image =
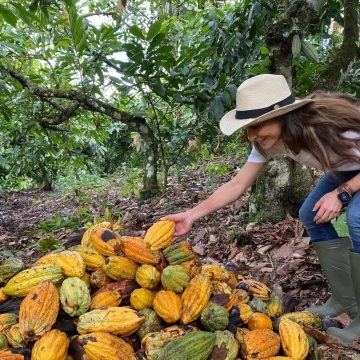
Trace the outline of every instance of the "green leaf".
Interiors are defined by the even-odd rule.
[[[166,93],[166,89],[165,88],[162,84],[158,83],[153,83],[152,85],[151,83],[151,88],[153,89],[155,93],[161,97],[165,97]]]
[[[14,27],[15,27],[17,22],[17,18],[10,9],[9,9],[3,5],[0,5],[0,13],[5,21]]]
[[[40,23],[40,21],[38,17],[34,14],[26,9],[26,8],[19,4],[14,2],[11,2],[12,5],[16,10],[18,14],[22,19],[23,21],[29,25],[31,25],[33,21],[36,21],[38,23]]]
[[[145,38],[149,41],[151,40],[159,33],[162,26],[162,22],[161,21],[157,21],[153,23],[152,23],[147,34],[147,38]]]
[[[135,36],[136,37],[140,39],[146,40],[145,39],[145,37],[142,31],[137,25],[134,25],[129,28],[129,32]]]

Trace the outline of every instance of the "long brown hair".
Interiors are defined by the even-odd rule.
[[[360,101],[348,95],[340,93],[332,93],[320,91],[316,91],[307,97],[314,100],[314,101],[283,116],[282,119],[282,130],[281,137],[284,143],[293,153],[298,154],[301,150],[305,150],[311,153],[319,162],[324,170],[336,168],[350,161],[356,162],[360,164],[360,157],[354,154],[354,149],[360,150]],[[352,139],[346,138],[343,133],[347,131],[353,131],[359,134],[358,138]],[[335,158],[330,156],[329,152],[335,154]]]

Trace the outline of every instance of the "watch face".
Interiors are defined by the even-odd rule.
[[[348,192],[344,191],[343,191],[338,194],[338,196],[339,200],[343,203],[348,203],[352,198],[351,196]]]

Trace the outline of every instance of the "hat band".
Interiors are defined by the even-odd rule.
[[[240,120],[244,120],[252,118],[256,118],[265,114],[269,112],[277,109],[284,106],[289,105],[295,102],[295,97],[292,96],[294,95],[290,95],[290,96],[279,102],[273,104],[265,108],[258,109],[254,110],[236,111],[235,118],[236,119]]]

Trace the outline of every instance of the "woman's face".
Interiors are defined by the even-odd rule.
[[[263,122],[246,128],[248,138],[250,142],[255,142],[264,150],[270,149],[281,137],[281,118],[277,118],[269,120]]]

